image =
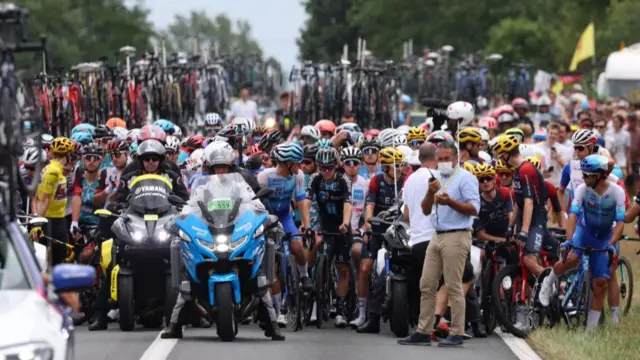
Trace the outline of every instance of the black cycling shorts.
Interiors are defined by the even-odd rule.
[[[547,259],[552,260],[559,260],[558,251],[558,241],[552,236],[547,227],[546,224],[539,224],[537,225],[532,225],[529,230],[525,248],[525,254],[539,254],[543,248],[547,249],[548,253]]]
[[[328,235],[324,235],[323,239],[326,243],[327,241],[329,258],[331,260],[335,256],[336,263],[349,263],[351,259],[350,253],[352,241],[352,234],[347,232],[344,236]]]

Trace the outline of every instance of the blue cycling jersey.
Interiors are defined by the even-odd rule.
[[[276,191],[275,193],[267,198],[267,208],[276,215],[280,217],[284,215],[291,214],[290,209],[292,200],[301,201],[306,198],[306,191],[304,178],[304,174],[300,169],[295,176],[283,177],[278,175],[275,168],[268,168],[261,172],[257,177],[258,182],[261,187],[268,187]]]
[[[184,163],[189,157],[191,155],[187,152],[182,150],[181,149],[177,159],[177,164],[180,165]]]
[[[382,168],[380,164],[378,164],[377,167],[377,169],[374,174],[369,174],[369,173],[366,166],[361,166],[358,172],[358,175],[362,176],[365,180],[370,180],[372,176],[379,174],[382,174]]]
[[[625,194],[623,189],[618,185],[608,182],[608,187],[604,193],[600,195],[593,189],[585,184],[578,185],[574,193],[574,197],[570,209],[570,213],[579,216],[579,224],[583,229],[580,235],[596,242],[606,242],[610,239],[613,226],[615,222],[624,222],[625,214]],[[588,244],[592,246],[597,244]]]
[[[111,154],[109,153],[107,153],[104,157],[104,158],[101,164],[100,165],[99,170],[105,169],[106,168],[110,168],[114,166],[111,158]]]
[[[316,229],[317,219],[318,218],[317,211],[317,201],[314,199],[312,202],[310,210],[310,226],[312,229]],[[300,212],[297,207],[294,211],[294,220],[300,223],[302,222]],[[310,175],[305,173],[304,176],[304,186],[306,190],[309,185]]]

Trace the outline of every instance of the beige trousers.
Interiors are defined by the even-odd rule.
[[[434,235],[427,249],[420,281],[421,300],[420,307],[420,313],[417,332],[424,334],[429,334],[433,331],[437,289],[440,279],[444,275],[444,281],[447,286],[447,293],[451,306],[452,321],[449,334],[463,336],[465,328],[465,296],[463,292],[462,279],[465,264],[472,242],[472,236],[471,231],[462,231]]]

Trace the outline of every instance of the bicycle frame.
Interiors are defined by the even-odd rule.
[[[512,295],[512,302],[526,303],[527,299],[526,293],[527,289],[528,279],[530,274],[523,262],[524,252],[524,248],[520,248],[519,253],[520,260],[519,261],[519,266],[521,270],[520,278],[517,282],[516,286],[519,287],[519,293],[514,291]],[[540,255],[541,262],[541,266],[545,268],[550,267],[547,259],[548,253],[549,252],[545,250],[541,250]]]

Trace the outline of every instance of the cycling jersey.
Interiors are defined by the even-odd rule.
[[[82,203],[80,214],[79,223],[97,225],[100,219],[98,216],[93,214],[97,207],[93,203],[95,193],[99,186],[99,179],[95,180],[93,183],[89,184],[84,176],[84,172],[76,172],[73,187],[73,196],[80,196]]]
[[[351,181],[352,197],[352,210],[351,227],[353,231],[359,229],[361,220],[363,216],[365,206],[368,193],[369,184],[369,180],[364,179],[361,175],[356,175],[355,179],[348,179]]]
[[[496,187],[496,197],[491,201],[485,200],[482,196],[480,199],[480,211],[477,218],[474,221],[474,230],[477,231],[483,230],[489,235],[499,237],[505,237],[509,226],[508,213],[513,212],[513,201],[511,191],[505,187]]]
[[[177,164],[180,165],[182,164],[189,158],[190,154],[189,152],[182,150],[180,150],[177,160]]]
[[[119,169],[115,167],[109,167],[101,170],[96,192],[106,191],[110,194],[116,192],[118,187],[119,182],[123,169]],[[105,203],[105,207],[110,203],[109,196],[107,196]]]
[[[568,163],[567,163],[563,169],[559,188],[563,190],[568,190],[570,197],[574,191],[579,185],[584,184],[584,180],[582,174],[580,166],[580,160],[572,160]],[[625,189],[625,186],[623,181],[612,173],[608,175],[608,180],[613,183]],[[625,190],[625,206],[628,207],[630,203],[628,195]]]
[[[388,183],[385,179],[383,174],[376,175],[370,180],[367,197],[367,204],[374,204],[374,215],[376,215],[382,211],[389,209],[393,204],[393,203],[396,198],[395,187],[393,183]],[[397,183],[397,190],[400,191],[404,182],[403,177],[399,177]]]
[[[372,176],[380,174],[382,174],[382,168],[380,164],[378,164],[377,167],[377,169],[374,174],[370,174],[368,171],[366,166],[365,165],[361,166],[359,170],[358,175],[362,176],[365,180],[370,180]]]
[[[257,176],[260,187],[268,187],[276,191],[275,193],[267,198],[267,208],[275,214],[279,216],[287,214],[290,214],[290,202],[293,198],[296,201],[301,201],[305,199],[304,174],[300,169],[295,176],[283,177],[278,175],[275,168],[267,168]]]
[[[311,204],[310,211],[310,228],[317,231],[318,209],[317,211],[318,206],[317,201],[313,200]],[[301,225],[301,215],[299,209],[295,207],[293,216],[296,223]],[[305,173],[304,176],[304,189],[308,189],[311,176]]]
[[[64,169],[62,164],[56,160],[52,160],[43,170],[43,178],[41,183],[38,187],[36,195],[38,199],[42,199],[45,194],[50,197],[49,207],[44,215],[48,218],[64,218],[66,214],[65,212],[67,203],[67,179],[64,174]]]
[[[103,156],[103,160],[100,165],[99,170],[101,170],[107,168],[114,167],[110,153],[106,153],[104,157]]]
[[[545,184],[547,188],[547,191],[548,197],[550,201],[553,212],[557,213],[562,211],[562,209],[559,200],[556,187],[550,182],[545,180]]]
[[[542,217],[546,220],[546,203],[548,196],[548,192],[542,174],[529,162],[525,161],[515,170],[513,180],[514,200],[519,209],[524,210],[525,199],[533,199],[533,205],[532,224],[535,218]],[[521,222],[523,211],[518,213]]]
[[[344,204],[351,203],[351,183],[346,177],[338,176],[331,180],[326,180],[320,173],[315,173],[310,178],[309,185],[306,191],[306,200],[318,200],[319,221],[322,229],[331,232],[338,233],[339,227],[343,222],[344,208]]]

